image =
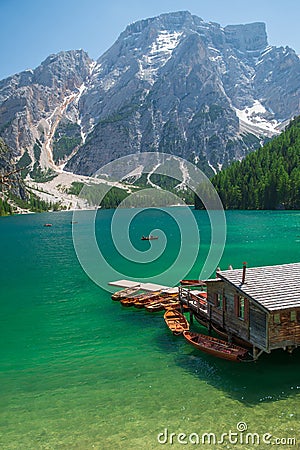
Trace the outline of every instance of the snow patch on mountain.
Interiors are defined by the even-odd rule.
[[[92,62],[89,67],[89,72],[90,76],[97,71],[100,72],[101,66],[101,64],[98,64],[97,61],[92,61]]]
[[[210,61],[211,61],[216,64],[221,74],[225,74],[227,71],[227,69],[220,51],[214,47],[208,46],[209,57]],[[228,57],[230,58],[231,57],[235,58],[232,55]]]
[[[79,91],[77,96],[74,101],[75,104],[78,105],[78,103],[83,93],[87,88],[83,82],[79,88],[78,87],[78,91]]]
[[[155,40],[152,44],[149,52],[142,56],[142,58],[138,61],[139,67],[138,77],[143,80],[150,82],[152,84],[154,83],[157,73],[160,68],[164,66],[171,57],[174,50],[180,42],[180,38],[183,33],[181,32],[175,32],[171,33],[166,30],[162,30],[158,35]]]
[[[215,168],[210,162],[209,160],[207,161],[210,168],[211,168],[215,175],[217,174],[217,170]]]
[[[247,107],[242,110],[234,108],[238,117],[240,121],[241,128],[243,128],[243,124],[248,125],[254,133],[256,128],[256,135],[266,134],[272,136],[279,133],[278,127],[280,126],[280,122],[274,119],[270,120],[266,119],[264,115],[269,114],[264,106],[260,102],[259,100],[255,100],[251,107]],[[248,131],[247,126],[245,131]]]

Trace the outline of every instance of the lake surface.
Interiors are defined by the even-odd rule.
[[[0,448],[7,450],[46,449],[139,449],[179,448],[250,449],[256,446],[243,443],[246,432],[259,434],[260,448],[270,448],[270,444],[262,442],[265,433],[284,440],[276,448],[296,448],[300,441],[300,349],[289,355],[280,350],[263,356],[254,364],[231,363],[197,352],[180,337],[173,337],[164,324],[162,313],[151,314],[141,310],[122,308],[119,303],[110,301],[110,293],[91,281],[77,259],[72,238],[72,212],[62,212],[0,218],[1,263],[0,280],[0,354],[0,385],[1,393]],[[241,267],[243,260],[250,266],[272,265],[300,261],[300,212],[276,211],[245,212],[230,210],[227,214],[227,242],[219,266],[225,270],[230,263],[234,268]],[[110,227],[113,211],[98,211],[96,222],[96,236],[104,258],[127,278],[150,278],[169,268],[180,249],[180,229],[165,211],[152,210],[137,215],[128,230],[132,245],[142,253],[152,245],[139,239],[156,228],[164,231],[167,244],[162,256],[148,263],[128,261],[117,252],[110,237]],[[208,251],[210,236],[209,222],[205,212],[193,211],[201,233],[202,254],[197,255],[195,264],[190,268],[187,256],[176,270],[178,279],[182,276],[197,277]],[[204,433],[215,433],[217,440],[221,441],[221,433],[238,432],[238,444],[228,440],[214,444],[178,444],[178,433],[184,433],[193,443]],[[93,212],[82,212],[76,216],[76,234],[84,237]],[[103,286],[110,278],[110,268],[95,266]],[[284,444],[288,438],[297,438],[297,445]],[[47,222],[53,223],[51,228],[42,227]],[[196,244],[190,241],[191,251]]]

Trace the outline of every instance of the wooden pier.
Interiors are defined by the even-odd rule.
[[[252,350],[252,356],[255,361],[264,352],[269,353],[274,350],[281,349],[291,352],[300,345],[300,263],[273,266],[247,268],[245,263],[242,269],[221,271],[216,271],[216,278],[207,280],[203,283],[187,285],[173,288],[150,283],[139,283],[126,280],[121,280],[110,284],[120,287],[129,287],[138,286],[142,290],[150,292],[155,291],[178,294],[181,310],[189,308],[191,324],[194,318],[202,325],[218,333],[222,338]]]
[[[193,315],[196,319],[202,326],[208,327],[209,323],[209,319],[208,312],[207,303],[203,297],[199,295],[200,291],[191,290],[188,286],[184,287],[180,286],[178,289],[179,296],[179,300],[182,306],[183,311],[183,304],[189,309],[190,313],[190,321],[193,322]]]

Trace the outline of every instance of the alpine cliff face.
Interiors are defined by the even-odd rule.
[[[128,26],[109,50],[94,63],[84,51],[72,51],[50,56],[37,69],[16,75],[0,82],[0,134],[13,150],[15,156],[30,159],[32,169],[36,164],[43,168],[64,168],[68,171],[89,175],[111,160],[131,153],[152,151],[170,153],[183,157],[197,164],[208,173],[215,172],[232,160],[243,158],[248,152],[256,148],[268,137],[272,137],[294,116],[300,114],[300,61],[293,49],[268,46],[265,24],[257,23],[222,27],[215,23],[207,23],[188,12],[176,12],[140,21]]]
[[[89,75],[89,67],[92,62],[84,51],[71,51],[49,56],[37,69],[24,71],[0,82],[0,135],[13,151],[14,156],[26,155],[26,164],[31,159],[32,163],[36,161],[44,168],[54,165],[52,155],[54,133],[59,123],[63,120],[67,120],[66,113],[67,108],[70,104],[70,112],[72,123],[77,120],[72,104],[76,104],[76,100],[79,94],[79,88]]]

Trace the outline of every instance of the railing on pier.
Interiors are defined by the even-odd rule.
[[[207,303],[204,297],[202,297],[198,291],[192,291],[189,287],[185,287],[179,286],[179,300],[182,305],[186,305],[190,311],[194,313],[197,316],[206,320],[208,319],[208,312]]]

